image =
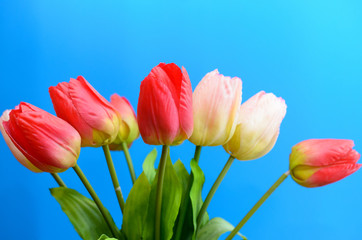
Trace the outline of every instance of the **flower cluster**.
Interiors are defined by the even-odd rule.
[[[249,214],[234,228],[224,222],[218,223],[213,219],[209,221],[206,212],[211,199],[234,159],[243,160],[254,160],[262,157],[273,149],[279,135],[281,123],[285,116],[287,107],[283,99],[272,94],[260,91],[242,104],[242,80],[237,77],[227,77],[215,70],[206,74],[193,92],[189,76],[185,68],[180,68],[175,64],[159,63],[141,83],[137,112],[137,116],[128,100],[116,94],[112,95],[109,101],[98,93],[82,76],[49,88],[49,92],[57,117],[28,103],[22,102],[12,110],[6,110],[0,118],[0,130],[13,155],[20,163],[33,172],[47,172],[52,174],[62,188],[51,191],[61,205],[65,200],[57,195],[56,191],[63,191],[84,202],[99,209],[100,219],[96,224],[105,224],[106,228],[105,232],[98,232],[90,227],[85,230],[80,227],[79,219],[68,215],[81,237],[88,240],[103,233],[118,239],[204,239],[213,231],[221,231],[214,234],[215,239],[226,231],[232,231],[226,239],[232,239],[251,215]],[[270,188],[274,190],[290,173],[295,182],[305,187],[319,187],[335,182],[357,171],[362,165],[357,163],[361,155],[353,149],[354,143],[350,140],[324,139],[312,139],[301,142],[293,147],[289,159],[289,170]],[[102,147],[104,151],[120,207],[124,215],[122,231],[117,228],[77,164],[81,147]],[[198,165],[201,149],[205,146],[222,146],[230,157],[203,203],[201,195],[203,173]],[[146,144],[164,146],[157,171],[150,166],[155,162],[152,153],[145,160],[143,172],[137,179],[128,150],[140,134]],[[125,154],[134,186],[125,203],[109,150],[123,150]],[[191,162],[192,173],[188,174],[182,163],[173,165],[169,160],[169,146],[179,145],[187,139],[196,146],[195,156]],[[82,181],[95,202],[67,189],[58,174],[69,168],[73,168]],[[252,210],[251,214],[266,200],[264,196]],[[193,222],[188,223],[185,216],[191,210]],[[166,219],[162,212],[173,208],[172,214],[168,214]],[[168,187],[169,192],[163,192],[165,183]],[[214,224],[220,224],[224,227],[214,228]],[[68,209],[67,213],[80,210]],[[184,182],[186,187],[182,188],[180,182]],[[90,219],[97,217],[85,215]],[[272,191],[268,191],[266,198]]]

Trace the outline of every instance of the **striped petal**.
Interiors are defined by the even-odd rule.
[[[224,144],[233,136],[237,122],[238,110],[241,102],[242,88],[242,80],[236,77],[232,78],[223,76],[216,69],[206,75],[197,86],[193,94],[193,108],[194,130],[193,134],[189,140],[196,145],[205,146],[215,146]]]
[[[155,72],[151,72],[142,82],[141,84],[139,100],[137,112],[138,112],[138,117],[137,115],[141,135],[145,143],[156,145],[162,144],[162,145],[166,144],[171,145],[179,130],[178,108],[177,108],[171,92],[165,82],[158,79],[167,78],[169,77],[163,71],[159,71],[156,76]]]

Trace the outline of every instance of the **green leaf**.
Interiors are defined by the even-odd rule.
[[[234,228],[234,226],[225,220],[221,218],[217,217],[212,219],[198,231],[197,236],[197,240],[216,240],[223,234],[227,232],[231,232]],[[246,240],[247,238],[241,234],[239,232],[238,234],[239,236]]]
[[[123,214],[123,222],[122,229],[126,236],[128,240],[137,240],[142,239],[143,228],[144,228],[146,217],[146,213],[148,209],[150,193],[151,193],[151,186],[148,181],[146,176],[143,172],[138,178],[134,184],[128,196],[125,206]]]
[[[58,202],[61,206],[62,209],[66,214],[76,230],[82,239],[98,239],[103,233],[109,236],[113,236],[113,235],[102,215],[95,203],[90,199],[84,196],[78,192],[76,190],[64,187],[59,187],[50,189],[51,194]],[[107,212],[110,219],[112,219],[108,211]]]
[[[187,186],[189,178],[189,174],[184,165],[180,160],[177,160],[175,164],[174,163],[174,168],[178,177],[179,180],[182,186],[183,191],[182,196],[182,198],[187,189]]]
[[[203,202],[201,194],[203,185],[205,181],[205,178],[203,173],[197,162],[193,159],[191,161],[191,170],[192,172],[194,177],[190,193],[191,202],[193,215],[193,221],[194,229],[197,229],[197,217],[202,206]],[[209,217],[207,213],[208,212],[206,212],[203,217],[200,224],[200,228],[208,222]],[[195,235],[194,233],[193,239],[195,239]]]
[[[185,217],[180,240],[181,239],[184,240],[190,240],[194,231],[193,224],[192,213],[192,209],[189,195],[188,194],[188,198],[185,200],[188,201],[186,212],[186,216]],[[187,186],[189,179],[190,175],[186,169],[183,163],[179,160],[174,164],[174,168],[181,183],[183,187],[182,199],[184,199],[184,196],[187,190]],[[177,219],[175,223],[174,229],[174,233],[175,233],[177,224],[178,224],[179,219]],[[179,213],[180,211],[185,211],[180,208]],[[180,213],[178,215],[179,218]]]
[[[97,240],[118,240],[115,238],[109,238],[107,235],[103,234],[102,234],[100,238]]]
[[[155,149],[153,149],[146,157],[143,163],[142,168],[143,166],[143,171],[145,174],[147,178],[149,183],[152,185],[153,182],[156,175],[156,171],[154,165],[157,155],[157,150]]]
[[[173,232],[173,228],[179,209],[181,201],[182,191],[182,186],[179,180],[176,172],[174,168],[170,159],[168,158],[166,163],[166,167],[163,186],[162,200],[161,219],[161,239],[166,240],[172,239]],[[150,200],[147,216],[143,233],[143,239],[154,239],[154,224],[155,214],[156,196],[158,176],[158,172],[157,172],[155,180],[152,185]]]

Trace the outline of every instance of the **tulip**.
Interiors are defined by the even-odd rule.
[[[57,116],[63,119],[72,125],[79,133],[82,139],[82,147],[90,146],[93,147],[97,147],[109,144],[117,137],[119,129],[119,117],[118,113],[110,103],[103,97],[81,76],[76,79],[71,78],[69,83],[63,82],[54,87],[50,87],[49,91],[53,104]]]
[[[139,137],[139,130],[135,113],[130,103],[125,97],[121,97],[117,94],[113,94],[111,97],[111,103],[114,107],[119,113],[121,117],[120,122],[120,126],[118,134],[116,138],[110,146],[110,150],[121,150],[122,148],[121,143],[124,142],[129,146],[131,145],[133,141]]]
[[[234,77],[235,78],[226,77],[219,73],[217,69],[207,74],[203,78],[196,88],[193,94],[193,109],[194,129],[190,141],[198,146],[215,146],[225,144],[233,135],[236,127],[238,111],[241,103],[242,87],[242,82],[240,78]]]
[[[290,155],[290,170],[292,178],[299,184],[306,187],[317,187],[326,185],[340,180],[360,169],[361,165],[356,163],[360,159],[360,154],[353,149],[354,144],[352,140],[326,139],[309,139],[301,142],[294,146]]]
[[[138,121],[140,133],[145,143],[155,145],[175,145],[179,144],[191,136],[193,129],[192,102],[192,90],[190,81],[186,71],[182,66],[182,71],[178,66],[173,63],[169,64],[161,63],[153,68],[148,76],[141,82],[140,93],[137,112],[138,114]]]
[[[1,117],[0,122],[0,129],[6,143],[17,160],[28,169],[34,172],[46,172],[53,173],[62,172],[75,165],[80,153],[81,143],[81,139],[79,133],[69,124],[63,120],[51,114],[28,103],[21,102],[14,110],[6,110]]]
[[[234,134],[228,143],[224,144],[224,149],[234,157],[240,160],[251,160],[259,158],[268,153],[274,146],[278,137],[280,125],[286,113],[286,106],[285,101],[281,98],[277,98],[274,94],[270,93],[266,94],[263,90],[252,97],[240,106],[238,123]]]

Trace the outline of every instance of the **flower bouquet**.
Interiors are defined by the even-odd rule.
[[[242,82],[240,78],[225,77],[216,70],[206,74],[193,92],[190,80],[185,68],[180,69],[177,65],[162,63],[152,69],[141,83],[137,112],[137,116],[127,99],[116,94],[111,96],[110,102],[100,95],[82,76],[49,88],[49,92],[57,117],[28,103],[22,102],[12,110],[6,110],[1,117],[0,130],[6,142],[16,159],[23,165],[33,172],[46,172],[51,174],[60,186],[50,190],[82,239],[165,240],[216,240],[223,234],[229,232],[225,239],[229,240],[237,236],[246,239],[240,232],[246,222],[282,182],[290,175],[295,182],[305,187],[319,187],[338,181],[358,170],[362,165],[357,163],[361,155],[353,149],[354,143],[350,140],[328,139],[310,139],[296,144],[292,149],[289,158],[289,167],[235,227],[221,217],[209,217],[207,209],[216,191],[235,159],[243,161],[257,159],[267,154],[273,147],[277,140],[281,123],[286,113],[285,101],[271,93],[261,91],[242,104]],[[81,147],[102,147],[112,180],[116,198],[123,216],[121,228],[116,225],[77,163]],[[205,178],[199,162],[203,146],[222,146],[230,156],[204,200],[201,195]],[[154,167],[157,157],[156,150],[151,151],[143,161],[143,173],[137,176],[128,150],[140,134],[146,144],[163,146],[159,159],[158,168]],[[133,185],[127,199],[123,197],[121,186],[111,156],[111,151],[124,151]],[[190,163],[192,172],[187,171],[183,161],[172,161],[170,157],[170,146],[179,145],[187,139],[195,145],[195,153]],[[93,199],[84,196],[64,183],[59,174],[72,167]]]

